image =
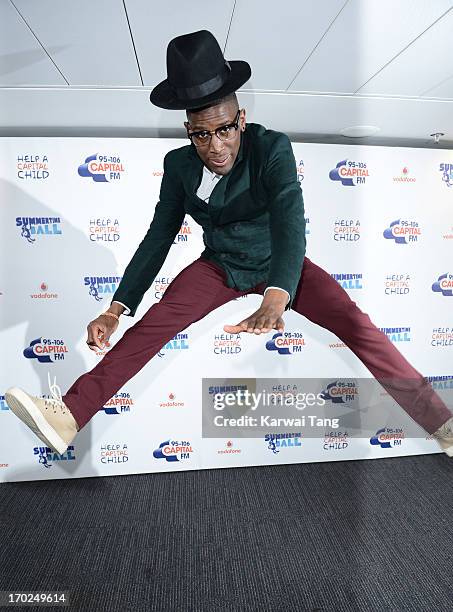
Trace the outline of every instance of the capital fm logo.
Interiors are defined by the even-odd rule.
[[[451,163],[441,163],[439,167],[439,170],[442,174],[442,180],[447,187],[453,187],[453,164]]]
[[[33,155],[17,155],[17,178],[24,180],[41,180],[49,178],[48,156],[44,154],[42,155],[37,154]]]
[[[117,415],[126,413],[130,413],[131,409],[134,405],[134,401],[129,392],[124,391],[120,391],[110,398],[104,405],[102,409],[106,415]]]
[[[335,380],[327,385],[326,388],[322,391],[321,396],[325,401],[330,401],[334,404],[346,404],[358,398],[358,387],[354,381]]]
[[[374,446],[379,446],[382,448],[386,448],[399,447],[402,445],[402,441],[405,437],[404,433],[403,428],[391,428],[385,427],[378,430],[375,435],[370,438],[370,444]]]
[[[418,222],[413,220],[406,220],[398,219],[391,222],[389,226],[384,230],[383,234],[384,238],[394,240],[396,244],[405,244],[417,242],[421,234],[421,229]]]
[[[45,237],[58,235],[62,234],[60,217],[16,217],[16,227],[21,227],[21,236],[29,243],[34,243],[37,237]]]
[[[273,335],[272,339],[267,341],[265,347],[269,351],[275,351],[280,355],[288,355],[300,352],[306,345],[302,332],[279,332]]]
[[[192,230],[191,226],[185,218],[178,233],[175,237],[172,244],[176,244],[187,243],[189,238],[192,234]]]
[[[50,363],[64,360],[65,356],[68,352],[68,348],[64,341],[60,338],[56,339],[39,337],[31,341],[29,346],[23,350],[23,355],[29,359],[36,359],[40,363]]]
[[[169,439],[161,443],[157,449],[153,451],[153,457],[157,459],[164,459],[168,462],[180,462],[189,459],[194,452],[191,443],[188,441],[177,441]]]
[[[337,163],[336,167],[329,172],[329,178],[333,181],[340,181],[343,186],[356,186],[364,184],[369,176],[369,171],[365,162],[364,162],[345,159]]]
[[[97,153],[86,157],[85,162],[78,167],[78,173],[80,177],[91,178],[95,182],[99,182],[103,183],[110,182],[118,182],[124,174],[125,171],[124,166],[119,156],[105,155],[100,155]]]
[[[444,296],[453,296],[453,274],[448,272],[447,273],[440,275],[437,280],[432,285],[432,292],[440,292]]]
[[[86,276],[84,279],[84,286],[88,286],[88,291],[90,296],[97,301],[101,301],[106,293],[110,296],[114,294],[122,278],[121,276]]]

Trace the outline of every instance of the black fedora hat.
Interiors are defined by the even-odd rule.
[[[195,32],[179,36],[170,41],[167,48],[167,79],[155,86],[150,95],[150,101],[156,106],[167,109],[189,109],[203,106],[216,99],[224,96],[235,91],[245,83],[251,76],[251,67],[246,61],[238,60],[226,61],[219,45],[212,33],[206,30],[201,30]]]

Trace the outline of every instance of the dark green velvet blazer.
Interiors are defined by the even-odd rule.
[[[219,180],[212,192],[208,204],[199,198],[196,193],[202,178],[203,163],[192,144],[169,151],[164,157],[164,169],[159,198],[152,221],[146,234],[126,268],[112,301],[120,301],[130,308],[129,316],[134,316],[139,304],[163,265],[169,250],[187,214],[203,227],[203,240],[205,248],[200,256],[217,263],[226,271],[227,285],[242,290],[250,288],[264,281],[269,285],[286,289],[291,296],[285,310],[291,307],[301,274],[306,245],[303,195],[297,176],[296,163],[289,138],[283,133],[267,129],[260,124],[248,123],[244,132],[240,132],[241,142],[237,157],[230,172]]]

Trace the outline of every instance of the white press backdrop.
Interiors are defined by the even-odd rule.
[[[335,336],[292,311],[284,314],[287,333],[304,339],[298,350],[285,355],[265,347],[271,336],[229,336],[223,332],[223,324],[239,322],[261,303],[257,294],[228,303],[187,329],[166,346],[104,406],[78,435],[64,456],[51,452],[9,411],[3,392],[14,384],[35,395],[48,395],[47,372],[65,392],[76,378],[96,365],[104,353],[95,354],[86,347],[86,325],[107,307],[124,270],[151,222],[159,191],[164,153],[187,142],[167,139],[0,138],[1,256],[0,279],[0,335],[2,351],[0,378],[0,482],[282,463],[371,458],[439,452],[438,444],[428,436],[404,437],[409,418],[398,405],[390,422],[377,422],[377,431],[399,431],[390,444],[371,443],[369,438],[349,438],[347,431],[326,431],[325,439],[301,438],[291,444],[281,443],[273,449],[264,438],[203,438],[201,430],[201,378],[271,378],[283,384],[287,378],[317,377],[328,383],[343,377],[370,377],[369,371]],[[451,289],[453,274],[453,151],[439,150],[293,143],[304,198],[307,223],[307,255],[335,277],[379,328],[384,328],[403,353],[437,388],[453,386],[453,298]],[[201,229],[187,216],[163,267],[144,298],[134,318],[123,317],[112,344],[159,299],[174,276],[203,251]],[[170,455],[158,451],[163,443]]]

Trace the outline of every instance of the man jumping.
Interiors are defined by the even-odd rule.
[[[92,350],[110,347],[109,339],[117,329],[120,315],[134,316],[140,302],[161,268],[187,213],[203,228],[204,252],[175,277],[158,303],[153,304],[140,320],[128,330],[92,370],[80,376],[63,397],[57,384],[49,382],[52,399],[34,397],[18,387],[7,389],[5,398],[12,411],[48,446],[62,454],[76,435],[121,387],[144,367],[161,348],[177,334],[219,307],[236,298],[253,293],[263,295],[260,307],[252,314],[235,325],[224,325],[225,332],[258,334],[284,329],[283,312],[291,309],[338,336],[356,355],[388,392],[423,429],[434,436],[447,454],[453,457],[453,415],[423,376],[411,365],[330,274],[306,257],[304,203],[291,144],[286,135],[254,123],[246,124],[245,108],[240,110],[235,92],[251,77],[250,65],[244,61],[226,61],[216,39],[209,31],[202,30],[174,38],[167,47],[167,78],[154,88],[150,96],[151,102],[161,108],[186,110],[187,120],[184,124],[191,143],[166,153],[159,198],[150,227],[127,267],[108,310],[88,325],[87,343]]]

